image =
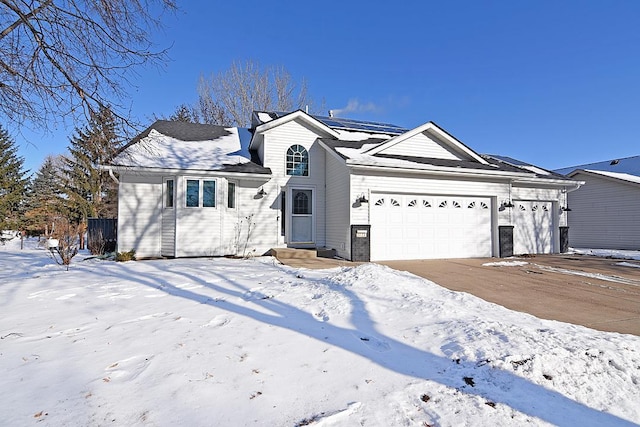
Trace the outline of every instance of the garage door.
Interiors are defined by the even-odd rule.
[[[491,202],[489,198],[384,194],[373,193],[371,199],[371,260],[423,259],[444,258],[487,257],[492,256],[492,241]]]
[[[541,201],[514,201],[513,215],[514,235],[514,254],[526,254],[551,253],[552,249],[552,203]]]

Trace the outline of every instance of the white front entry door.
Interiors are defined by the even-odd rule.
[[[310,244],[314,242],[313,223],[313,191],[310,189],[292,189],[291,194],[291,210],[290,243],[297,244]]]

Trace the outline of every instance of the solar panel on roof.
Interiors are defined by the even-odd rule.
[[[407,129],[392,124],[377,122],[369,122],[351,119],[339,118],[335,117],[313,116],[315,118],[331,128],[335,128],[349,130],[354,130],[372,132],[376,132],[392,134],[400,134],[406,132]]]
[[[372,122],[336,117],[330,117],[315,115],[310,115],[315,119],[321,122],[330,128],[357,131],[364,131],[372,133],[399,134],[406,133],[408,129],[392,124],[379,122]],[[290,112],[270,112],[267,114],[271,114],[278,118],[291,114]]]

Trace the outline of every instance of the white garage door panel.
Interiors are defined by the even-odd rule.
[[[488,257],[492,255],[491,224],[491,206],[489,198],[471,197],[381,194],[373,194],[371,198],[371,260],[380,260],[451,258],[476,257]]]
[[[515,201],[513,211],[514,237],[514,254],[527,254],[552,253],[552,203],[540,201]]]

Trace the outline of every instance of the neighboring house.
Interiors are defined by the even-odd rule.
[[[634,156],[566,168],[556,171],[586,183],[579,190],[571,193],[568,200],[571,210],[568,220],[570,231],[569,243],[572,247],[583,248],[594,248],[640,250],[640,156]]]
[[[300,111],[290,113],[254,112],[251,130],[159,120],[125,147],[107,168],[119,174],[118,251],[135,249],[138,257],[170,257],[262,254],[275,247],[334,249],[339,257],[354,260],[377,260],[505,256],[524,253],[556,253],[566,248],[566,194],[580,186],[576,181],[509,158],[480,155],[432,122],[408,130],[392,125],[310,115]]]

